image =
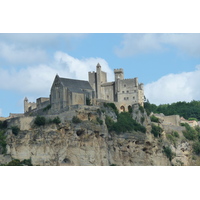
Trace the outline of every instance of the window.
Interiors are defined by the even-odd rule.
[[[135,100],[135,97],[132,98]]]
[[[121,92],[124,93],[124,91]]]
[[[129,91],[126,92],[129,93]]]
[[[124,97],[124,100],[126,100],[126,97]]]
[[[124,84],[124,87],[126,87],[126,84]]]
[[[136,90],[133,91],[136,93]]]
[[[127,97],[127,100],[129,100],[129,97]]]

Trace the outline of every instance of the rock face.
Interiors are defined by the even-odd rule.
[[[7,158],[9,154],[13,158],[21,160],[27,159],[31,159],[33,165],[39,165],[54,166],[58,165],[65,166],[102,166],[119,165],[124,166],[133,165],[137,166],[154,165],[171,165],[169,160],[162,152],[162,147],[153,139],[151,135],[140,133],[117,135],[114,134],[109,136],[105,133],[106,127],[105,125],[99,125],[89,121],[86,121],[79,124],[68,123],[64,123],[58,126],[54,125],[37,128],[32,130],[22,131],[16,136],[12,134],[12,130],[7,132]],[[10,162],[10,157],[6,159]]]
[[[181,127],[165,126],[161,124],[156,124],[163,128],[163,132],[159,138],[155,138],[151,132],[151,122],[145,111],[136,106],[133,109],[132,117],[146,127],[147,132],[145,133],[138,132],[124,133],[123,134],[109,133],[105,124],[105,116],[109,116],[113,121],[117,121],[117,115],[111,108],[100,108],[88,107],[85,109],[81,109],[60,114],[59,116],[62,122],[60,125],[52,124],[38,127],[33,124],[34,117],[26,117],[10,121],[10,129],[8,129],[6,133],[7,151],[6,155],[0,155],[0,164],[7,164],[13,159],[18,159],[22,161],[30,158],[33,165],[48,166],[109,166],[113,165],[122,166],[161,166],[184,165],[200,165],[200,161],[199,157],[192,154],[192,144],[184,139]],[[179,132],[180,138],[176,140],[176,144],[172,144],[167,138],[167,134],[170,134],[175,131]],[[171,161],[169,159],[163,151],[163,147],[167,147],[169,145],[173,153]],[[13,134],[12,129],[16,124],[22,130],[16,135]],[[71,119],[72,119],[74,115],[81,119],[82,123],[73,123]],[[49,116],[45,116],[53,118],[56,116]]]

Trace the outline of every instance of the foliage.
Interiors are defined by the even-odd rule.
[[[142,116],[140,120],[142,124],[143,124],[145,120],[144,116],[143,118]]]
[[[155,137],[160,137],[162,132],[163,132],[163,129],[160,127],[153,124],[152,123],[152,128],[151,132],[154,136]]]
[[[37,116],[35,119],[34,124],[38,126],[41,126],[46,124],[46,120],[45,117],[41,116]]]
[[[108,107],[112,108],[116,115],[118,116],[119,114],[119,112],[115,104],[113,103],[104,103],[104,107]]]
[[[160,105],[158,106],[154,104],[150,104],[149,102],[145,102],[144,105],[144,107],[148,114],[151,112],[156,113],[162,113],[165,115],[178,115],[182,116],[186,119],[191,118],[195,118],[198,120],[200,120],[200,101],[194,101],[194,100],[190,102],[179,102],[170,104],[166,104]]]
[[[59,117],[58,116],[56,117],[52,120],[53,123],[57,124],[61,123],[61,121]]]
[[[44,108],[43,109],[44,112],[50,109],[51,109],[51,105],[50,104],[48,105]]]
[[[158,118],[154,115],[153,114],[150,118],[152,122],[160,123],[159,122],[159,118]]]
[[[132,107],[128,107],[128,111],[131,115],[133,112],[133,108]]]
[[[72,122],[76,124],[83,122],[77,117],[75,115],[72,119]]]
[[[96,119],[99,124],[102,125],[103,125],[103,121],[98,117]]]
[[[193,143],[192,148],[193,146],[193,152],[198,155],[200,155],[200,142],[199,141],[195,141],[197,142]]]
[[[113,126],[115,122],[112,120],[112,118],[106,115],[105,122],[109,131],[112,131],[113,130]]]
[[[143,113],[144,113],[144,107],[140,105],[139,106],[139,110]]]
[[[13,160],[6,165],[9,166],[32,166],[31,159],[26,159],[22,161],[19,160],[19,159],[15,159]]]
[[[0,131],[2,129],[6,129],[7,127],[7,121],[0,121]]]
[[[20,130],[18,126],[12,126],[11,129],[12,129],[12,133],[16,136],[17,136]]]
[[[186,139],[191,140],[195,140],[197,137],[197,131],[191,127],[187,124],[184,125],[186,129],[187,130],[183,131],[183,135],[184,135]]]
[[[6,145],[6,140],[5,131],[1,130],[0,130],[0,153],[5,154],[6,152],[6,147],[7,143]]]
[[[90,107],[91,103],[91,99],[88,97],[86,97],[86,105],[89,105]]]
[[[118,117],[117,122],[114,122],[110,117],[106,116],[106,120],[105,120],[109,131],[115,131],[117,133],[127,132],[136,131],[140,131],[144,133],[146,132],[146,128],[140,124],[138,123],[134,120],[133,119],[130,113],[126,112],[123,112],[118,115]]]
[[[169,141],[176,147],[177,139],[173,134],[167,134],[166,136]]]
[[[169,146],[165,147],[163,147],[163,150],[166,155],[169,159],[171,161],[174,155],[174,154]]]
[[[179,138],[180,137],[178,132],[174,131],[173,133],[174,137]]]
[[[188,121],[197,121],[198,123],[198,119],[194,118],[188,118]]]

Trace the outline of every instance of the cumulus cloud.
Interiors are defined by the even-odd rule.
[[[28,64],[38,62],[43,62],[47,61],[47,57],[48,57],[45,51],[40,49],[28,48],[22,48],[12,44],[13,45],[9,45],[5,43],[0,43],[0,57],[4,59],[10,63],[15,64],[19,64],[23,63],[24,64]]]
[[[158,80],[155,82],[146,85],[145,88],[145,95],[148,100],[152,103],[159,104],[171,103],[179,101],[183,101],[200,100],[200,92],[199,88],[200,82],[199,76],[200,78],[200,67],[198,66],[197,66],[195,71],[189,72],[185,72],[178,74],[170,74],[162,77]]]
[[[47,49],[49,51],[57,49],[59,49],[64,45],[67,49],[71,49],[75,47],[72,44],[73,39],[75,38],[76,40],[81,39],[87,35],[88,34],[75,34],[63,33],[59,34],[55,33],[47,33],[49,34],[42,33],[38,34],[34,33],[23,33],[19,34],[13,33],[9,33],[11,34],[0,34],[0,58],[2,58],[7,62],[17,65],[18,64],[29,64],[44,63],[49,59],[47,55],[48,54]]]
[[[115,50],[116,54],[121,57],[130,56],[143,53],[148,53],[167,50],[168,47],[165,45],[169,45],[174,47],[178,49],[183,53],[185,53],[191,56],[200,56],[200,34],[195,33],[193,34],[158,34],[146,33],[144,34],[125,34],[122,42],[120,47],[117,47]]]
[[[29,67],[17,70],[13,68],[13,69],[0,69],[0,89],[14,90],[23,94],[30,94],[34,96],[34,97],[38,95],[41,96],[48,96],[50,92],[50,88],[54,79],[57,73],[60,77],[77,79],[88,80],[88,71],[95,71],[97,63],[100,63],[102,67],[102,70],[106,71],[108,75],[108,80],[113,80],[113,73],[108,64],[104,59],[100,58],[88,58],[78,59],[71,56],[66,53],[60,52],[55,52],[54,59],[52,63],[48,65],[43,64]]]

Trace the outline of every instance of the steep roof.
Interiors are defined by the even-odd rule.
[[[81,93],[83,93],[87,90],[93,90],[91,86],[88,81],[80,80],[70,79],[64,78],[60,78],[61,83],[66,87],[72,92]]]

